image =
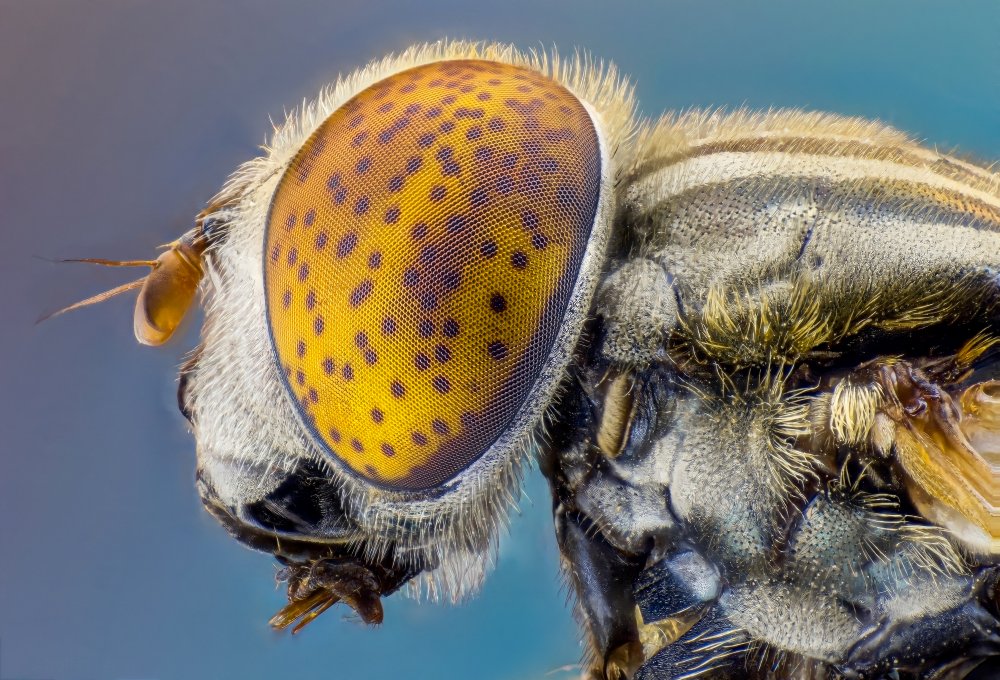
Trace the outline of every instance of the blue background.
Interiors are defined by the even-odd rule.
[[[134,344],[129,298],[33,326],[38,315],[124,281],[130,273],[53,264],[32,256],[143,258],[188,228],[194,215],[240,161],[253,155],[269,130],[269,123],[340,73],[415,42],[450,36],[511,41],[523,47],[585,47],[633,75],[644,113],[699,106],[799,106],[880,118],[944,148],[958,147],[981,158],[1000,159],[1000,6],[995,2],[581,2],[435,0],[422,2],[303,0],[0,0],[0,455],[0,676],[3,680],[285,678],[446,678],[511,680],[571,677],[582,650],[559,574],[546,487],[534,472],[494,573],[479,598],[461,606],[421,605],[396,597],[387,601],[385,626],[369,631],[340,613],[328,613],[297,639],[271,633],[265,621],[282,603],[269,558],[238,546],[202,511],[193,488],[193,443],[174,404],[176,366],[196,341],[197,322],[166,348],[154,351]]]

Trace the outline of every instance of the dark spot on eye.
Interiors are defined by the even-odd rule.
[[[454,117],[457,119],[469,118],[470,119],[480,119],[484,114],[483,109],[478,108],[472,109],[465,107],[460,107],[455,110]]]
[[[520,251],[515,251],[511,256],[511,263],[514,268],[520,270],[524,269],[528,265],[528,260],[527,256],[524,252]]]
[[[541,178],[537,173],[531,172],[525,172],[521,178],[521,192],[530,195],[538,195],[543,189],[543,184]]]
[[[401,212],[399,206],[392,206],[386,210],[384,219],[385,223],[390,224],[395,224],[398,220]]]
[[[358,307],[372,292],[374,285],[372,279],[366,279],[359,284],[351,293],[349,299],[349,304],[353,307]]]
[[[426,435],[421,432],[412,432],[411,438],[414,443],[419,446],[425,446],[428,442]]]
[[[493,154],[493,150],[489,147],[485,147],[481,146],[476,148],[474,152],[474,157],[476,161],[483,162],[487,162],[492,158]]]
[[[342,375],[344,379],[348,381],[353,380],[354,376],[354,372],[353,368],[350,363],[345,363],[342,369]]]
[[[271,252],[270,257],[272,263],[277,263],[280,257],[280,244],[275,243],[272,248]]]
[[[327,357],[323,360],[322,365],[323,370],[326,375],[331,375],[335,369],[335,364],[332,358]]]
[[[504,156],[501,162],[501,166],[505,169],[509,170],[514,168],[517,165],[518,159],[517,155],[511,152],[509,152],[504,154]]]
[[[384,414],[381,410],[377,408],[373,408],[371,411],[371,417],[373,421],[377,424],[381,424],[384,420]]]
[[[322,250],[327,245],[329,238],[328,234],[324,231],[320,231],[317,235],[315,239],[315,246],[317,250]]]
[[[482,92],[477,95],[477,99],[481,101],[486,101],[492,98],[491,94],[487,92]]]
[[[497,192],[503,195],[506,195],[512,192],[514,188],[514,179],[509,175],[502,175],[496,179],[496,188]]]
[[[388,457],[391,457],[395,455],[395,450],[390,444],[386,443],[381,443],[381,450],[384,455]]]
[[[382,322],[382,330],[383,334],[387,335],[391,335],[395,333],[397,329],[397,324],[396,320],[392,317],[385,317]]]
[[[350,232],[341,238],[338,243],[336,254],[338,258],[346,258],[354,249],[358,242],[358,235],[354,232]]]
[[[481,253],[485,258],[490,259],[496,255],[498,251],[498,247],[495,241],[487,240],[481,245],[480,250]]]
[[[441,171],[443,175],[448,176],[454,176],[460,174],[460,167],[456,161],[449,160],[442,163],[442,167]]]
[[[422,105],[418,103],[412,103],[403,110],[406,115],[412,115],[417,113],[422,109]],[[416,87],[414,84],[408,91],[413,91],[411,90]],[[410,88],[410,85],[406,86]]]
[[[370,348],[364,349],[364,356],[365,362],[369,365],[374,365],[377,361],[377,355],[375,351]]]
[[[488,203],[489,199],[487,190],[483,187],[479,186],[472,189],[469,196],[470,204],[474,207],[480,207]]]
[[[444,321],[442,327],[442,332],[445,337],[452,338],[456,337],[459,333],[459,324],[453,319],[449,318]]]
[[[522,85],[517,87],[517,91],[524,93],[528,93],[534,91],[529,86],[525,85]]]
[[[521,213],[521,219],[522,227],[527,230],[532,231],[538,228],[540,224],[539,216],[534,211],[526,210]]]
[[[451,359],[451,353],[447,346],[441,345],[437,345],[435,348],[435,357],[439,363],[445,363]]]
[[[429,132],[420,136],[417,141],[419,148],[425,149],[429,147],[435,142],[436,136],[434,133]]]
[[[453,158],[453,148],[445,146],[439,149],[435,156],[437,160],[443,162],[452,158]]]
[[[313,403],[317,403],[319,399],[318,393],[315,388],[310,388],[308,392],[308,399]]]
[[[468,140],[473,141],[480,138],[482,135],[482,129],[478,126],[474,126],[467,129],[466,136]]]
[[[390,179],[388,184],[388,188],[391,193],[395,193],[399,191],[403,188],[404,183],[404,179],[401,175],[396,175]]]
[[[421,338],[428,338],[432,336],[434,331],[434,325],[432,321],[428,319],[422,319],[418,324],[418,332]]]
[[[533,247],[537,250],[541,250],[545,248],[548,244],[548,239],[544,234],[540,233],[534,233],[531,237],[531,242]]]
[[[449,380],[444,375],[437,375],[432,380],[432,385],[436,391],[442,394],[449,392],[451,388]]]
[[[327,181],[327,189],[331,191],[338,188],[342,180],[342,176],[340,172],[337,172],[330,176]]]
[[[496,117],[492,117],[487,124],[488,128],[493,132],[497,132],[502,131],[505,127],[505,123],[502,118]]]
[[[394,102],[388,101],[379,106],[377,110],[381,113],[385,113],[389,111],[394,107]],[[381,93],[380,92],[381,96],[385,96],[385,93]]]
[[[298,254],[297,249],[293,247],[293,248],[289,250],[287,257],[288,266],[292,266],[296,263],[298,258]]]
[[[422,158],[415,156],[408,159],[406,167],[406,174],[412,174],[418,171],[422,165]]]
[[[355,135],[352,141],[352,146],[356,148],[363,144],[366,139],[367,139],[368,133],[367,131],[362,131]]]
[[[355,438],[356,439],[352,439],[351,444],[352,448],[356,451],[359,452],[363,451],[363,446],[361,442]]]
[[[282,305],[286,308],[290,307],[292,295],[290,290],[285,290],[282,296]]]
[[[390,388],[392,396],[396,398],[402,398],[405,394],[405,386],[401,382],[397,380],[393,380],[391,383]]]
[[[454,95],[448,95],[441,100],[443,105],[450,105],[454,103],[458,98]],[[454,88],[459,84],[457,82],[451,81],[445,87]]]
[[[508,353],[508,348],[504,343],[497,341],[493,341],[487,346],[487,350],[491,358],[495,360],[501,360],[507,357]]]
[[[437,308],[438,304],[438,300],[437,295],[432,292],[425,292],[420,296],[421,308],[425,311],[429,311]]]
[[[340,443],[342,436],[340,432],[335,428],[330,428],[329,433],[330,439],[336,443]]]
[[[427,245],[422,248],[419,256],[419,260],[421,263],[426,265],[432,263],[437,257],[437,250],[434,245]]]
[[[459,273],[455,271],[447,271],[442,276],[442,282],[445,288],[450,291],[453,291],[459,288],[461,281],[461,277]]]
[[[306,343],[300,339],[297,343],[296,348],[296,352],[298,357],[303,357],[306,351]]]
[[[423,371],[430,367],[430,361],[429,357],[425,354],[421,352],[415,355],[414,361],[415,365],[418,370]]]
[[[553,173],[557,171],[559,167],[558,161],[551,157],[544,157],[540,163],[540,166],[543,171],[547,173]]]
[[[494,293],[490,299],[490,307],[493,312],[498,313],[503,313],[507,308],[507,303],[505,297],[499,293]]]
[[[427,110],[425,114],[425,118],[430,119],[436,118],[436,117],[440,116],[443,110],[441,106],[435,106]]]
[[[344,203],[346,199],[347,191],[346,187],[341,187],[335,191],[334,196],[334,200],[337,205],[340,205]]]
[[[305,384],[305,374],[301,369],[296,371],[296,381],[300,386]]]
[[[370,168],[372,164],[372,160],[371,156],[362,157],[357,163],[355,170],[356,170],[356,174],[361,175],[367,172]]]
[[[430,199],[435,202],[442,200],[446,194],[446,188],[442,185],[435,185],[430,191]]]
[[[359,216],[365,214],[368,210],[370,206],[370,199],[367,195],[363,195],[356,200],[354,209],[354,213]]]
[[[502,81],[499,79],[491,79],[486,82],[491,85],[497,85],[501,84]]]
[[[308,227],[312,226],[315,220],[316,216],[316,209],[309,209],[305,214],[303,219],[304,225]]]
[[[382,260],[382,255],[380,251],[375,251],[370,254],[368,261],[368,267],[371,269],[377,269],[381,266]]]
[[[320,336],[323,332],[326,325],[322,316],[315,317],[313,325],[315,334]]]
[[[374,466],[370,464],[365,464],[365,470],[366,474],[370,477],[378,478],[379,476],[378,472]]]
[[[446,229],[451,233],[455,233],[466,230],[467,225],[467,221],[463,214],[452,214],[447,217],[445,223]]]
[[[439,127],[440,132],[445,133],[450,133],[454,128],[456,124],[452,121],[448,120],[441,123]]]
[[[291,229],[296,225],[297,218],[295,214],[289,214],[286,219],[286,229]]]
[[[412,268],[408,268],[403,275],[403,282],[404,286],[411,288],[417,285],[419,279],[419,275],[417,271]]]
[[[355,335],[354,341],[356,346],[360,349],[367,347],[369,340],[367,334],[363,331],[358,331]]]
[[[434,433],[440,436],[444,436],[449,434],[450,430],[446,423],[440,419],[433,419],[431,425],[432,429]]]
[[[305,306],[308,311],[312,311],[315,306],[316,302],[316,296],[315,291],[309,290],[306,295],[305,300]]]
[[[303,282],[308,278],[309,272],[309,268],[308,263],[304,262],[300,266],[298,272],[298,281]]]
[[[541,154],[542,150],[542,144],[536,139],[530,138],[521,142],[521,147],[529,157],[533,158]]]
[[[411,237],[415,240],[421,240],[426,236],[428,227],[426,223],[421,222],[414,225],[411,230]]]

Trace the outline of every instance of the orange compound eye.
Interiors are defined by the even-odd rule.
[[[400,72],[363,90],[330,115],[303,146],[280,181],[270,209],[264,247],[264,271],[270,333],[290,393],[313,436],[331,456],[368,481],[387,488],[417,490],[439,487],[480,459],[509,427],[532,393],[562,325],[598,211],[603,175],[600,142],[590,114],[580,100],[557,82],[530,69],[488,61],[440,61]]]

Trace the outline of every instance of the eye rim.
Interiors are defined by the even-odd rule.
[[[315,449],[339,472],[345,473],[352,482],[386,496],[396,497],[404,501],[439,498],[467,485],[466,478],[477,487],[476,479],[490,476],[489,469],[496,467],[507,467],[511,458],[522,460],[560,385],[561,375],[573,354],[601,278],[613,226],[615,161],[607,143],[608,130],[603,116],[559,73],[522,60],[491,59],[483,55],[456,55],[451,57],[430,60],[386,73],[360,87],[330,110],[300,142],[285,164],[269,193],[259,248],[263,284],[264,320],[271,362],[300,428]],[[423,487],[402,487],[366,476],[333,452],[295,397],[289,375],[283,368],[271,321],[271,302],[268,293],[268,266],[267,247],[277,195],[286,177],[295,167],[295,160],[320,131],[328,119],[359,94],[398,74],[435,63],[469,60],[488,61],[531,71],[553,81],[572,96],[586,113],[597,145],[596,152],[599,167],[596,198],[593,202],[588,237],[583,245],[575,278],[569,289],[559,325],[547,354],[522,401],[493,440],[467,463],[433,486]],[[618,78],[612,67],[605,74],[606,79]]]

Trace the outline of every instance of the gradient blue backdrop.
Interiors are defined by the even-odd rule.
[[[389,599],[384,627],[369,631],[338,613],[328,613],[297,639],[271,633],[265,621],[282,603],[269,558],[239,547],[202,511],[193,488],[193,443],[174,404],[176,366],[196,340],[197,324],[161,351],[136,346],[131,335],[130,300],[122,299],[34,327],[37,315],[125,280],[125,272],[51,264],[33,257],[145,257],[189,227],[192,217],[238,163],[254,154],[274,119],[342,72],[412,43],[449,36],[512,41],[523,47],[585,47],[633,75],[644,113],[698,106],[800,106],[880,118],[932,142],[986,158],[1000,159],[1000,4],[993,2],[635,2],[460,1],[205,0],[0,0],[0,534],[0,677],[4,680],[169,680],[296,678],[411,678],[509,680],[571,677],[571,670],[551,671],[578,662],[581,648],[558,572],[547,490],[535,472],[498,563],[480,598],[457,608]]]

